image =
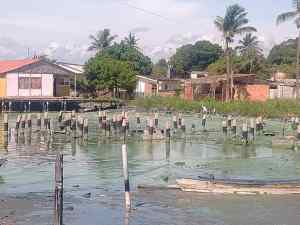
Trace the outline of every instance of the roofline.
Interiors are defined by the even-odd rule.
[[[70,74],[71,75],[75,75],[75,73],[65,69],[54,63],[46,61],[47,60],[40,59],[36,59],[38,60],[29,64],[27,64],[23,66],[16,69],[15,69],[5,72],[5,74],[16,72],[27,66],[34,65],[38,63],[42,62],[53,65],[54,66],[60,69],[65,71],[65,72]]]

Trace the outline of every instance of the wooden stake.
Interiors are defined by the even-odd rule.
[[[5,113],[4,115],[3,122],[4,128],[4,132],[8,132],[8,114]]]
[[[125,192],[125,204],[126,210],[130,210],[131,208],[131,202],[130,191],[130,187],[128,171],[128,161],[127,148],[126,144],[123,144],[122,147],[122,153],[123,171],[124,180]]]
[[[62,154],[58,154],[56,159],[55,168],[55,195],[54,204],[55,202],[54,209],[54,225],[63,225],[63,156]]]

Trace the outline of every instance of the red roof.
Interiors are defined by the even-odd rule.
[[[24,66],[29,65],[37,62],[41,60],[37,59],[24,59],[22,60],[7,60],[1,61],[0,59],[0,74],[8,73],[9,72],[23,67]]]

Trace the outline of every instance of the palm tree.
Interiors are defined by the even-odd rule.
[[[295,23],[297,27],[298,31],[300,28],[300,0],[292,0],[294,10],[280,14],[277,18],[277,25],[278,25],[289,20],[295,19]],[[300,59],[299,61],[300,55],[300,32],[299,30],[298,41],[297,51],[296,70],[296,96],[298,99],[299,95],[299,88],[300,70]]]
[[[250,66],[249,73],[251,73],[253,68],[253,61],[261,57],[263,51],[259,46],[260,43],[257,36],[256,36],[251,33],[247,33],[243,39],[239,41],[239,45],[236,48],[236,50],[238,50],[242,56],[248,59],[250,63]]]
[[[105,29],[97,32],[96,36],[92,35],[90,35],[90,40],[91,38],[92,42],[89,48],[87,49],[90,51],[95,51],[99,52],[103,51],[103,50],[111,45],[113,41],[117,36],[118,35],[115,35],[111,36],[110,31],[109,29]]]
[[[134,34],[130,32],[128,36],[129,37],[125,37],[125,44],[132,48],[138,49],[137,42],[139,41]]]
[[[256,32],[255,28],[251,26],[247,26],[249,21],[247,18],[247,13],[245,9],[237,4],[235,4],[228,7],[225,14],[225,17],[218,16],[215,21],[215,25],[220,32],[222,32],[225,43],[226,66],[227,75],[226,94],[226,101],[230,100],[230,94],[232,94],[233,83],[231,67],[231,55],[230,44],[234,41],[234,37],[245,33]]]

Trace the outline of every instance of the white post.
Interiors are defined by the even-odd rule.
[[[127,148],[126,144],[123,144],[122,147],[122,153],[123,171],[124,180],[125,190],[125,204],[126,210],[130,210],[131,208],[130,188],[129,180],[128,169],[128,163],[127,152]]]

